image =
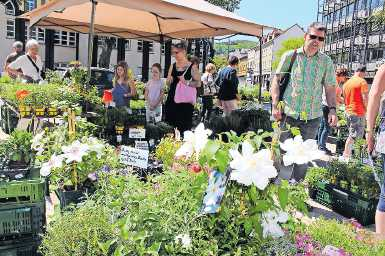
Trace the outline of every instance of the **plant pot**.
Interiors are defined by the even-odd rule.
[[[58,108],[54,107],[49,107],[48,110],[48,114],[50,117],[54,117],[58,115],[59,111],[58,112]]]
[[[64,186],[64,188],[60,188],[56,190],[55,191],[56,194],[60,202],[60,206],[61,210],[65,209],[67,207],[72,204],[77,204],[81,202],[85,199],[85,196],[89,190],[82,188],[75,191],[73,187],[74,186]]]
[[[115,127],[115,131],[117,135],[122,135],[124,132],[124,126],[120,125],[116,125]]]
[[[31,107],[27,106],[19,106],[19,112],[21,117],[23,118],[30,117],[31,115]]]
[[[44,117],[45,115],[45,109],[46,111],[45,107],[43,107],[37,106],[39,107],[34,107],[34,113],[36,117]]]

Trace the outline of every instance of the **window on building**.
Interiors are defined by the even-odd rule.
[[[344,8],[341,8],[340,13],[340,18],[343,19],[346,17],[346,7],[342,7]]]
[[[126,40],[125,49],[127,51],[131,51],[132,47],[132,41],[130,40]]]
[[[373,9],[379,6],[380,2],[380,0],[372,0],[371,3],[371,9]]]
[[[365,10],[366,9],[367,1],[368,0],[359,0],[358,4],[357,5],[359,10]]]
[[[5,14],[8,15],[13,15],[14,17],[15,13],[15,8],[12,2],[11,1],[7,1],[4,5],[5,5]]]
[[[142,52],[143,50],[143,40],[138,40],[137,43],[137,50],[138,52]],[[154,52],[153,46],[153,42],[151,41],[149,41],[149,52],[152,53]]]
[[[40,28],[36,27],[31,27],[30,30],[30,38],[33,39],[34,39],[40,42],[45,42],[45,29]]]
[[[76,34],[75,32],[59,31],[55,31],[54,38],[54,44],[64,46],[70,46],[72,47],[76,45]]]
[[[9,19],[7,20],[6,31],[6,37],[9,38],[15,38],[15,20],[13,19]]]
[[[99,36],[98,39],[98,43],[99,45],[103,45],[104,41],[107,37],[103,36]],[[118,42],[117,38],[113,37],[114,38],[115,38],[114,42],[113,49],[117,49],[117,40]]]
[[[347,15],[346,16],[348,17],[352,15],[354,11],[354,4],[351,4],[347,6],[347,13],[346,11]]]
[[[34,9],[35,7],[36,9],[36,0],[26,0],[25,5],[26,5],[25,8],[26,6],[26,11],[30,11]]]

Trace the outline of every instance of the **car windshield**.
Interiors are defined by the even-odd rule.
[[[112,82],[114,75],[112,72],[96,70],[92,70],[91,79],[90,83],[94,85],[104,85],[104,88],[112,88]]]

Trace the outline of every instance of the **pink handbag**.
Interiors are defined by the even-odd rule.
[[[180,81],[179,81],[176,87],[176,89],[174,99],[175,103],[191,103],[189,104],[195,105],[197,97],[197,92],[196,88],[190,86]],[[185,74],[189,68],[182,74],[183,78]]]

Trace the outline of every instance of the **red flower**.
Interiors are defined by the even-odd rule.
[[[112,102],[112,92],[109,90],[104,90],[103,98],[102,99],[103,103],[107,104],[108,103]]]
[[[17,90],[16,93],[16,97],[18,100],[22,100],[30,94],[30,91],[23,89],[19,90]]]

